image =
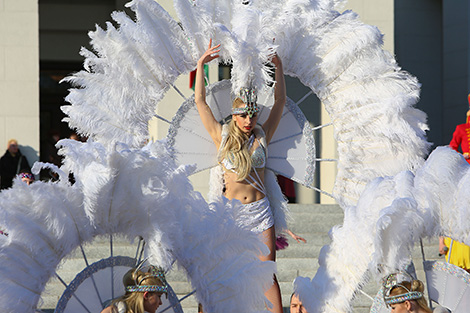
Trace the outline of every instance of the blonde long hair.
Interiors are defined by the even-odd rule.
[[[118,302],[124,302],[126,306],[126,313],[145,313],[144,304],[144,292],[132,292],[126,291],[125,295],[113,301],[113,305],[116,306]],[[144,277],[149,275],[151,273],[140,271],[141,270],[130,269],[123,277],[123,283],[125,287],[134,285],[141,280],[141,285],[152,285],[163,286],[163,283],[157,277],[151,276],[144,279]]]
[[[407,281],[404,281],[399,284],[402,285],[406,288],[400,287],[402,286],[397,286],[392,289],[390,293],[390,296],[394,296],[408,293],[410,291],[417,291],[423,293],[424,291],[424,284],[419,280],[413,280],[411,283]],[[408,300],[411,301],[416,301],[419,306],[424,310],[429,313],[432,313],[432,311],[428,306],[425,298],[423,294],[423,297],[420,298],[415,300]],[[408,290],[404,289],[407,288]]]
[[[251,172],[252,164],[251,156],[247,146],[248,135],[243,132],[236,124],[236,121],[233,117],[229,124],[229,128],[227,137],[224,146],[221,148],[219,156],[219,164],[224,159],[228,159],[233,164],[237,174],[237,181],[242,181],[247,178],[250,172]],[[245,104],[240,98],[237,98],[233,101],[232,108],[236,108],[245,106]]]

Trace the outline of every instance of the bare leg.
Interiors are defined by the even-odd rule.
[[[273,307],[271,311],[274,313],[283,313],[282,301],[281,297],[280,288],[276,276],[274,276],[274,281],[272,287],[266,291],[265,295],[270,302],[271,302]],[[270,250],[269,254],[265,256],[260,256],[260,260],[265,261],[275,261],[276,257],[275,240],[276,239],[275,234],[274,226],[262,232],[263,238],[263,242],[267,245]]]

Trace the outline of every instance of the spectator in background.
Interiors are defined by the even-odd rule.
[[[81,141],[78,135],[79,134],[77,134],[74,132],[70,134],[69,139],[79,141]]]
[[[22,181],[29,185],[35,181],[34,175],[27,170],[22,170],[18,175]]]
[[[459,153],[459,146],[465,159],[470,163],[470,108],[467,113],[466,123],[457,125],[455,130],[453,134],[453,137],[450,143],[450,147]],[[470,93],[468,97],[469,105],[470,103]]]
[[[12,185],[13,178],[20,173],[20,170],[25,170],[30,171],[30,166],[27,160],[21,153],[19,149],[17,140],[13,139],[9,139],[7,146],[7,150],[0,160],[0,189],[10,188]]]
[[[439,244],[439,255],[445,255],[447,262],[462,268],[469,272],[470,272],[470,247],[464,244],[447,237],[440,237]],[[465,159],[470,163],[470,108],[467,112],[466,123],[457,125],[450,143],[451,148],[458,152],[460,148]],[[470,105],[470,93],[467,97]]]
[[[445,260],[449,263],[457,266],[465,270],[470,273],[470,246],[464,244],[460,242],[447,237],[439,237],[439,255],[445,255]]]
[[[290,313],[308,313],[308,312],[303,305],[299,298],[297,294],[293,293],[291,296],[290,303]]]
[[[53,164],[59,167],[62,165],[62,157],[58,155],[58,150],[55,145],[61,138],[60,133],[56,130],[53,129],[48,132],[48,136],[46,140],[41,143],[42,150],[41,155],[41,161]],[[58,174],[51,170],[47,169],[42,169],[40,175],[41,173],[41,180],[48,181],[54,181],[58,180]]]
[[[45,144],[45,161],[53,164],[60,167],[61,166],[62,158],[58,155],[58,151],[55,145],[60,139],[60,134],[57,130],[52,130],[49,132],[49,136]]]

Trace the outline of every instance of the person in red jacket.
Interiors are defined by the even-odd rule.
[[[457,125],[455,130],[453,134],[453,137],[450,143],[451,148],[458,152],[459,146],[460,146],[463,155],[466,160],[470,163],[470,108],[467,115],[466,123]],[[470,104],[470,93],[468,99]]]

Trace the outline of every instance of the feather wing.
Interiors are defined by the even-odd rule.
[[[155,1],[141,0],[127,4],[136,12],[137,21],[133,21],[123,13],[115,13],[111,15],[120,28],[116,28],[108,22],[106,31],[97,26],[96,31],[89,33],[95,54],[83,48],[81,53],[85,58],[85,69],[65,79],[78,88],[72,89],[66,99],[72,106],[63,106],[62,109],[68,116],[66,120],[71,127],[101,143],[105,146],[111,146],[120,141],[132,147],[140,147],[148,139],[148,122],[153,117],[157,103],[161,100],[167,90],[180,74],[188,72],[194,68],[195,62],[191,53],[191,45],[181,27]]]
[[[306,277],[296,280],[296,288],[309,311],[322,310],[325,306],[317,299],[328,299],[347,311],[356,290],[368,280],[367,273],[368,269],[378,277],[400,270],[404,270],[409,263],[413,246],[421,238],[435,238],[442,233],[468,245],[470,230],[467,222],[470,217],[470,206],[468,200],[468,193],[463,193],[462,188],[470,180],[470,167],[463,157],[449,148],[440,147],[434,151],[423,166],[414,174],[409,171],[404,171],[394,176],[378,178],[369,183],[360,198],[356,207],[348,207],[345,211],[345,218],[342,227],[336,227],[331,230],[332,244],[323,248],[319,258],[320,268],[308,285]],[[329,277],[335,277],[329,285],[321,287]],[[348,268],[348,273],[343,272],[344,267]]]
[[[377,28],[362,23],[354,12],[348,11],[341,14],[334,10],[342,1],[324,1],[290,0],[283,3],[278,7],[267,9],[268,22],[264,26],[270,28],[275,35],[276,50],[282,60],[286,74],[296,77],[316,94],[324,105],[333,123],[335,136],[338,146],[338,171],[333,192],[336,200],[344,207],[355,205],[368,182],[377,177],[394,175],[403,170],[414,170],[421,165],[430,145],[425,139],[426,115],[413,107],[419,99],[419,84],[415,78],[400,69],[391,55],[382,49],[382,35]],[[262,1],[260,5],[268,5]]]

